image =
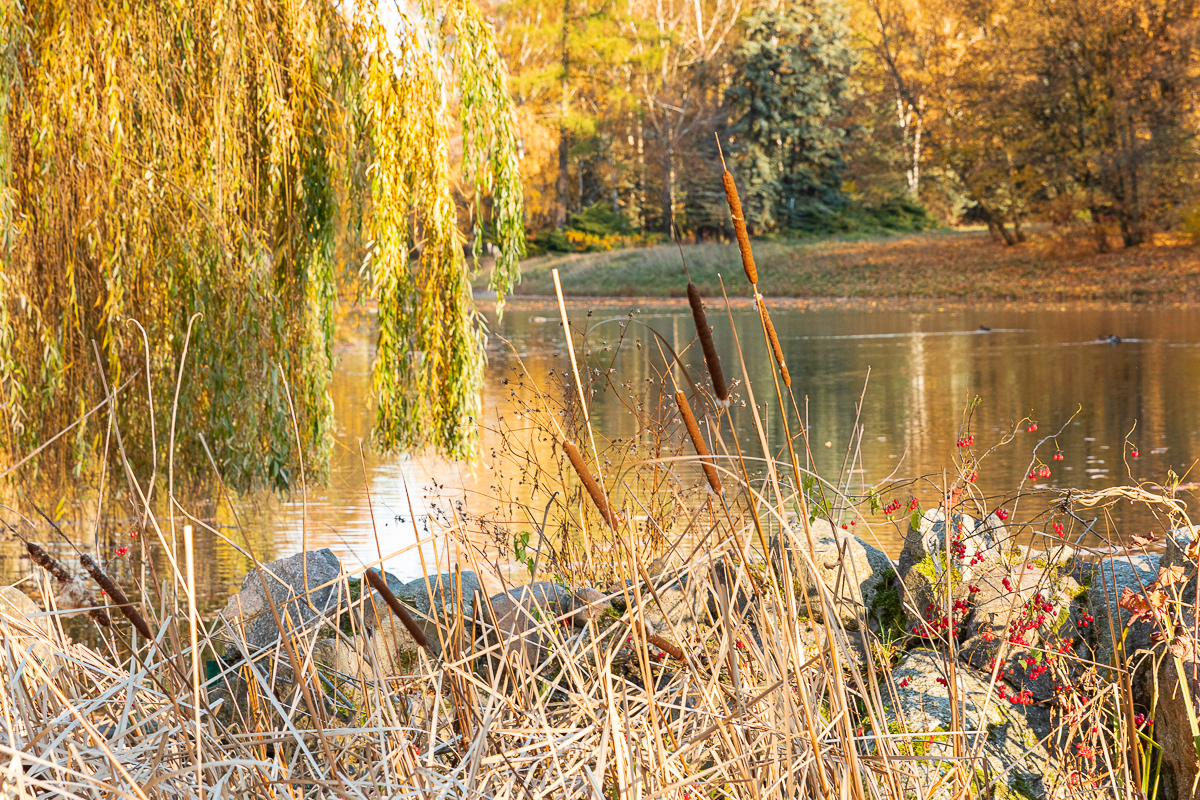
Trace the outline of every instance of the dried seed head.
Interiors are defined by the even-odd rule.
[[[586,465],[577,447],[571,442],[563,440],[562,445],[572,465],[588,493],[604,519],[611,529],[616,530],[620,524],[620,519],[612,510],[606,493],[591,474]]]
[[[729,397],[728,390],[712,336],[712,328],[708,325],[702,299],[697,287],[690,281],[687,286],[687,293],[698,335],[715,394],[719,402],[726,407],[729,403]]]
[[[90,591],[59,562],[34,543],[26,542],[26,548],[34,564],[40,566],[52,575],[61,584],[55,599],[62,608],[86,610],[90,617],[99,625],[106,627],[111,626],[111,619],[103,608],[97,607]]]
[[[367,581],[400,620],[416,643],[432,655],[433,651],[424,633],[407,610],[387,585],[386,580],[378,570],[368,569],[366,573]]]
[[[690,437],[697,452],[700,457],[707,481],[714,492],[718,495],[722,493],[722,488],[718,473],[705,443],[702,437],[695,418],[683,392],[676,392],[676,402]]]
[[[138,632],[149,641],[153,641],[155,637],[149,626],[136,607],[132,605],[120,586],[109,576],[105,573],[98,563],[88,554],[83,554],[80,559],[81,564],[108,595],[116,605],[118,609],[129,621]]]
[[[745,221],[733,176],[726,170],[722,176],[723,185],[734,226],[735,232],[747,278],[752,285],[757,285],[758,278]]]
[[[762,297],[758,296],[757,301],[764,326],[767,332],[774,356],[781,371],[782,378],[785,386],[790,387],[791,383],[790,374],[787,367],[777,335]]]

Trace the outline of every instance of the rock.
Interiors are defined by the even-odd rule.
[[[1157,707],[1153,714],[1155,735],[1162,750],[1161,776],[1165,797],[1179,800],[1200,796],[1200,764],[1193,741],[1184,695],[1185,683],[1194,711],[1200,712],[1200,662],[1182,660],[1183,670],[1182,681],[1174,660],[1169,653],[1162,661],[1159,671],[1159,695]]]
[[[310,633],[324,624],[335,624],[338,607],[338,586],[334,583],[341,574],[341,563],[332,552],[328,548],[301,553],[263,565],[268,589],[275,603],[281,620],[288,618],[291,631]],[[258,570],[251,570],[242,583],[242,590],[230,598],[222,615],[232,628],[234,637],[243,638],[251,653],[273,647],[279,640],[279,631],[264,593]],[[307,599],[303,597],[305,589],[304,572],[306,568],[311,595]],[[230,646],[229,653],[240,650],[236,644]]]
[[[418,647],[407,630],[395,615],[390,614],[379,626],[368,629],[348,640],[342,637],[327,639],[316,642],[313,648],[313,660],[331,669],[341,677],[356,680],[374,680],[375,676],[373,665],[378,667],[381,676],[388,677],[407,674],[415,661]]]
[[[974,604],[962,627],[965,640],[960,651],[961,659],[973,669],[990,673],[993,660],[1002,644],[1009,640],[1014,643],[1003,671],[1018,690],[1028,689],[1036,700],[1053,699],[1056,680],[1062,677],[1066,666],[1055,657],[1052,668],[1042,669],[1045,648],[1057,648],[1061,642],[1074,641],[1080,618],[1079,599],[1084,592],[1072,578],[1053,569],[1026,569],[1014,568],[982,575],[971,585],[979,591],[969,593]]]
[[[0,628],[7,628],[8,634],[18,638],[22,647],[49,669],[53,664],[53,652],[50,646],[37,635],[23,635],[17,626],[49,638],[51,631],[50,618],[35,616],[43,613],[41,608],[30,598],[14,586],[0,587],[0,615],[13,621],[17,625],[8,625],[0,619]]]
[[[1176,566],[1187,566],[1195,563],[1193,559],[1188,558],[1186,554],[1187,549],[1192,545],[1200,531],[1200,525],[1189,527],[1183,527],[1172,530],[1166,538],[1166,548],[1160,564],[1161,567]]]
[[[642,613],[645,621],[653,633],[681,645],[694,645],[700,642],[711,627],[712,623],[707,600],[696,591],[694,581],[684,585],[678,584],[657,589],[657,602],[647,590],[642,592]]]
[[[892,563],[885,553],[849,533],[835,529],[827,519],[817,519],[809,524],[814,547],[810,554],[818,577],[833,594],[839,619],[847,629],[857,630],[883,581],[884,574],[892,568]],[[814,615],[818,621],[823,621],[823,610],[817,585],[812,577],[813,573],[804,554],[808,549],[807,537],[799,523],[793,523],[788,542],[789,560],[796,574],[803,576],[803,584],[812,604]],[[778,564],[779,540],[776,536],[771,548]]]
[[[486,624],[489,641],[503,642],[503,654],[516,653],[531,665],[540,664],[550,653],[549,621],[564,616],[560,624],[577,628],[585,628],[589,620],[597,618],[605,610],[604,596],[593,589],[574,591],[565,586],[545,581],[540,581],[490,597],[489,602],[478,609],[480,620]]]
[[[1041,777],[1048,767],[1049,756],[1035,731],[1039,725],[1031,718],[1044,711],[1023,707],[1021,711],[999,705],[993,691],[990,703],[986,703],[989,687],[985,680],[966,670],[958,669],[955,684],[963,716],[960,723],[965,752],[974,752],[979,736],[971,731],[986,731],[981,755],[987,760],[991,775],[1006,775],[1008,788],[1015,792],[1032,792],[1032,798],[1046,797]],[[937,680],[946,676],[946,666],[942,656],[930,650],[916,650],[909,653],[893,673],[900,715],[909,733],[932,733],[931,737],[919,737],[925,758],[909,763],[932,777],[940,767],[939,757],[953,756],[953,741],[949,735],[952,719],[948,687]],[[1047,718],[1040,727],[1050,727]]]
[[[1091,568],[1088,596],[1090,609],[1096,620],[1089,626],[1096,638],[1095,660],[1101,664],[1108,664],[1113,656],[1114,646],[1111,638],[1109,619],[1119,638],[1130,616],[1129,612],[1117,606],[1125,588],[1139,593],[1153,582],[1157,575],[1161,556],[1157,554],[1133,554],[1106,558],[1099,561]],[[1141,621],[1130,627],[1125,640],[1125,653],[1128,657],[1138,650],[1148,648],[1151,643],[1152,622]]]
[[[923,630],[926,622],[937,630],[942,620],[950,616],[946,608],[947,581],[950,581],[950,603],[952,607],[959,603],[964,602],[968,592],[967,585],[960,570],[956,568],[947,571],[944,553],[939,553],[936,561],[933,556],[928,556],[922,561],[911,565],[902,580],[901,600],[908,630]]]
[[[955,528],[952,533],[953,566],[963,572],[968,578],[982,570],[981,565],[1000,557],[1001,541],[1005,532],[1004,525],[993,513],[981,522],[967,514],[953,514],[951,520]],[[903,579],[912,567],[927,560],[936,561],[935,555],[943,552],[946,543],[945,512],[941,509],[928,509],[921,516],[918,529],[909,524],[899,562],[898,572]],[[946,563],[943,557],[941,563]]]
[[[480,581],[474,571],[462,570],[457,578],[453,572],[430,576],[418,578],[407,583],[402,583],[392,575],[385,573],[389,588],[412,612],[414,620],[425,635],[436,656],[441,654],[442,639],[452,630],[460,630],[462,638],[458,644],[466,646],[466,637],[470,635],[471,620],[478,614],[476,607],[482,600],[483,596]],[[377,593],[372,591],[372,596],[379,607],[387,608]],[[463,625],[459,625],[460,611]],[[461,594],[458,589],[461,581]]]

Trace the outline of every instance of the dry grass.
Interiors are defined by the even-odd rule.
[[[1136,299],[1189,299],[1200,295],[1200,250],[1176,237],[1160,235],[1154,244],[1099,255],[1090,246],[1056,242],[1044,237],[1011,248],[992,242],[984,231],[945,231],[847,241],[754,242],[754,254],[762,275],[759,290],[769,297],[880,297],[999,300]],[[588,296],[682,296],[687,280],[675,246],[658,247],[529,259],[522,264],[523,279],[517,294],[553,295],[550,270],[560,269],[566,294]],[[750,289],[741,278],[737,245],[701,244],[684,248],[692,278],[706,296],[720,295],[717,272],[725,276],[732,294],[750,294]]]

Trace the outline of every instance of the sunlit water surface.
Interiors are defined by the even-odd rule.
[[[991,508],[1008,503],[1030,467],[1034,445],[1063,428],[1055,440],[1043,443],[1037,453],[1053,474],[1025,484],[1091,490],[1142,481],[1165,481],[1169,468],[1184,476],[1200,453],[1200,408],[1194,399],[1200,371],[1200,316],[1196,307],[1098,304],[953,304],[922,302],[772,302],[772,315],[788,360],[798,405],[806,418],[816,471],[857,491],[885,480],[931,479],[895,489],[895,496],[936,502],[943,468],[955,476],[960,426],[971,399],[980,398],[970,425],[980,454],[1020,423],[1015,440],[983,460],[976,483]],[[492,317],[485,385],[483,458],[476,464],[450,463],[437,458],[383,458],[370,452],[370,371],[373,342],[368,325],[339,344],[333,390],[338,432],[329,483],[286,498],[265,495],[238,500],[238,520],[220,505],[197,497],[197,511],[239,545],[246,530],[262,561],[313,547],[330,547],[352,567],[384,557],[387,568],[407,579],[454,561],[472,567],[466,554],[426,533],[465,511],[469,518],[490,511],[499,417],[515,414],[510,392],[518,361],[542,389],[559,385],[548,376],[569,374],[569,361],[557,307],[552,301],[521,299],[510,302],[502,321]],[[618,380],[654,393],[662,361],[650,327],[675,349],[697,379],[704,375],[692,325],[689,309],[680,301],[593,300],[568,304],[573,327],[588,328],[593,355],[609,360]],[[757,401],[771,405],[764,412],[773,450],[783,452],[785,441],[772,383],[770,358],[753,308],[741,304],[732,313]],[[197,578],[204,607],[219,607],[245,574],[247,560],[218,536],[199,530]],[[636,423],[612,391],[600,395],[590,408],[592,423],[607,438],[632,435]],[[1110,509],[1114,529],[1102,518],[1096,528],[1111,534],[1145,533],[1156,525],[1147,511],[1124,504]],[[473,529],[476,564],[485,574],[511,567],[492,530]],[[726,375],[743,380],[725,309],[709,308]],[[3,547],[3,576],[10,582],[28,574],[29,566],[14,543]],[[899,529],[869,516],[872,536],[895,556],[900,548]],[[756,447],[751,409],[736,402],[731,413],[744,446]],[[85,546],[95,547],[94,524],[76,520],[66,529]],[[103,528],[101,551],[129,542],[120,525]],[[1042,507],[1035,498],[1018,509],[1025,519]],[[632,312],[636,323],[622,332],[618,321]],[[545,455],[547,443],[524,443]]]

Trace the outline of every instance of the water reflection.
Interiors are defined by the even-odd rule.
[[[859,470],[848,477],[852,489],[875,485],[891,473],[901,478],[953,472],[959,426],[973,398],[982,399],[971,419],[979,450],[992,446],[1020,419],[1034,419],[1039,428],[993,454],[980,468],[978,484],[984,492],[999,495],[1016,487],[1029,469],[1033,445],[1066,424],[1065,430],[1038,453],[1053,474],[1039,485],[1093,489],[1137,481],[1163,481],[1169,468],[1184,476],[1199,453],[1200,413],[1192,393],[1200,370],[1200,317],[1193,306],[979,304],[781,301],[772,303],[773,317],[786,353],[799,407],[809,426],[813,462],[820,473],[833,478],[850,462]],[[473,566],[451,542],[427,540],[430,528],[485,511],[501,482],[509,493],[534,492],[516,473],[496,470],[499,420],[520,431],[513,404],[513,369],[519,361],[541,388],[559,386],[570,371],[556,306],[548,301],[521,299],[511,302],[502,321],[492,318],[484,403],[486,428],[481,462],[455,465],[435,458],[381,458],[368,447],[372,417],[369,396],[372,339],[366,330],[340,344],[333,391],[337,418],[337,441],[328,485],[283,500],[272,496],[240,499],[237,519],[214,498],[197,498],[193,514],[210,519],[220,534],[243,546],[242,528],[263,560],[315,546],[329,546],[352,566],[387,557],[387,566],[405,579],[457,561]],[[595,326],[589,340],[593,353],[626,385],[658,392],[650,326],[683,357],[693,378],[704,374],[689,312],[683,302],[594,301],[571,302],[570,313],[582,326],[632,314],[639,324],[623,329],[614,321]],[[208,608],[219,604],[247,570],[247,560],[218,535],[201,530],[199,576]],[[749,376],[761,404],[772,386],[771,359],[752,308],[742,303],[733,310]],[[632,437],[639,431],[636,418],[609,393],[590,410],[596,429],[609,439]],[[710,317],[727,376],[744,381],[726,313],[710,306]],[[1154,520],[1143,511],[1117,505],[1111,514],[1126,536],[1153,528]],[[96,530],[86,503],[67,519],[67,534],[90,546]],[[474,529],[479,558],[503,569],[509,566],[487,530]],[[3,547],[2,574],[10,583],[28,572],[16,546]],[[773,451],[784,448],[783,429],[775,407],[763,411]],[[743,442],[753,442],[751,409],[736,404],[732,412]],[[878,524],[873,532],[895,555],[900,539],[895,527]],[[547,442],[529,443],[539,468],[554,470]],[[135,526],[121,524],[104,533],[100,546],[109,546]],[[928,503],[938,492],[932,481],[909,489]],[[1060,449],[1064,461],[1050,459]]]

